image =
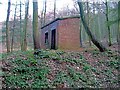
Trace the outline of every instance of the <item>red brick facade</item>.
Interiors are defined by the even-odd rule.
[[[55,29],[56,30],[55,37],[55,49],[61,49],[70,50],[79,49],[80,47],[80,31],[79,27],[80,25],[79,20],[80,22],[79,17],[69,17],[67,18],[57,19],[49,24],[43,27],[42,26],[41,37],[41,48],[45,49],[47,48],[51,49],[52,41],[51,43],[52,31],[53,30]],[[48,32],[48,42],[49,43],[45,44],[45,33]]]

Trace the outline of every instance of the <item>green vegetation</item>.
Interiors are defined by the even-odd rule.
[[[0,72],[5,80],[4,81],[3,85],[4,87],[17,88],[61,88],[70,87],[68,88],[75,87],[87,87],[91,88],[97,87],[95,88],[102,87],[118,87],[118,74],[117,70],[119,69],[119,65],[120,63],[118,61],[120,58],[119,56],[115,55],[112,51],[108,51],[103,53],[101,53],[98,51],[97,50],[91,51],[91,58],[88,59],[85,55],[90,53],[90,51],[84,52],[67,52],[59,50],[54,51],[52,50],[38,50],[38,55],[34,55],[33,52],[35,51],[31,51],[21,52],[22,51],[10,53],[9,55],[4,54],[2,55],[3,67],[2,66],[3,72]],[[94,58],[94,62],[88,60],[91,59]]]

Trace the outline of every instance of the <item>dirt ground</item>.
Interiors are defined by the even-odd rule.
[[[93,50],[93,48],[85,47],[75,50],[64,50],[67,51],[80,51],[89,50]],[[118,51],[118,44],[113,44],[113,45],[107,48],[108,49],[112,50],[113,51]],[[0,42],[0,53],[5,53],[7,51],[5,46],[3,46]],[[97,49],[96,46],[95,48]]]
[[[87,48],[81,48],[83,49],[75,50],[67,50],[64,52],[71,53],[72,58],[80,58],[79,54],[80,53],[82,55],[85,57],[87,62],[89,62],[89,66],[90,65],[95,68],[102,71],[109,70],[109,69],[105,64],[107,59],[108,62],[110,57],[108,57],[105,55],[100,53],[100,52],[95,56],[94,57],[93,53],[94,50],[93,49],[89,48],[85,49]],[[81,68],[82,68],[80,64],[80,66],[75,64],[73,64],[69,62],[62,62],[54,60],[47,60],[46,58],[46,65],[50,67],[51,67],[51,71],[47,77],[50,81],[49,83],[53,81],[56,75],[57,72],[58,74],[58,71],[63,71],[67,72],[66,69],[67,71],[67,66],[69,66],[76,70],[76,71],[81,72],[82,72]],[[115,52],[115,55],[119,53],[117,53],[118,49],[118,45],[116,44],[108,48],[109,49]],[[105,79],[106,75],[103,74],[105,73],[101,73],[100,75],[95,74],[95,77],[99,78],[97,79],[99,80],[103,80],[104,77]],[[118,76],[116,75],[118,75],[118,71],[116,69],[112,71],[112,75]],[[107,83],[102,83],[104,84],[101,86],[105,87],[110,85]],[[65,82],[64,85],[61,86],[61,84],[56,87],[67,87]],[[101,65],[100,66],[98,62],[102,61],[103,61],[103,64]],[[0,60],[0,66],[2,66],[2,62]],[[117,84],[114,86],[116,87],[119,85]],[[2,81],[2,78],[0,78],[0,81]],[[114,78],[117,80],[117,77]],[[75,51],[75,56],[74,54]],[[92,52],[91,50],[92,50],[93,50]],[[76,52],[80,52],[78,53]],[[54,53],[54,50],[53,51]],[[3,63],[4,65],[4,62]]]

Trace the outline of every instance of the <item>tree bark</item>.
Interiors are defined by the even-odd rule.
[[[110,47],[111,45],[111,35],[110,30],[110,26],[109,25],[107,26],[108,30],[108,39],[109,37],[108,42],[110,43],[108,43]],[[105,4],[106,8],[106,15],[105,13],[106,17],[106,21],[109,22],[108,11],[108,4],[107,0],[106,0]]]
[[[118,3],[118,51],[120,55],[120,0]]]
[[[82,23],[80,23],[80,47],[83,47],[82,40]]]
[[[89,17],[89,4],[88,0],[87,1],[87,22],[88,28],[90,26],[89,19],[90,15]],[[88,36],[89,40],[89,44],[91,47],[91,40]]]
[[[16,1],[15,11],[14,16],[13,28],[12,31],[12,36],[11,49],[11,53],[13,50],[14,38],[14,33],[15,27],[16,15],[17,3]]]
[[[11,4],[11,0],[8,0],[8,8],[7,12],[6,25],[6,40],[7,52],[8,54],[10,51],[10,35],[9,26],[9,22],[10,10]]]
[[[38,2],[39,1],[35,0],[37,2],[34,2],[34,0],[33,1],[33,36],[34,46],[34,50],[39,49],[40,49],[40,37],[39,39],[40,35],[39,37],[38,23]]]
[[[44,7],[43,8],[41,14],[40,23],[41,21],[41,27],[43,27],[44,23],[43,19],[44,20],[43,14],[44,12]],[[44,6],[44,3],[43,5]]]
[[[23,37],[22,32],[23,34],[22,25],[22,13],[21,15],[22,10],[21,9],[22,9],[22,5],[21,0],[20,0],[20,39],[21,51],[23,47],[22,41],[23,39],[22,35]]]
[[[44,20],[43,25],[45,25],[46,21],[46,14],[47,4],[47,0],[45,0],[44,6],[45,4],[44,9],[45,9],[44,12]]]
[[[23,31],[23,43],[22,41],[23,48],[22,46],[22,51],[26,51],[27,49],[27,40],[26,36],[27,34],[27,30],[28,18],[29,5],[29,0],[27,0],[25,8],[25,19]]]
[[[101,13],[100,12],[100,8],[98,4],[99,9],[98,7],[98,15],[97,22],[98,20],[98,25],[99,37],[98,37],[101,42],[101,30],[100,32],[101,28],[100,21],[100,17]]]
[[[91,32],[86,22],[83,9],[82,2],[78,2],[78,5],[80,10],[80,14],[81,20],[86,31],[86,32],[93,43],[94,44],[95,44],[98,49],[102,52],[106,51],[107,49],[97,40]]]
[[[54,0],[54,20],[56,17],[56,0]]]

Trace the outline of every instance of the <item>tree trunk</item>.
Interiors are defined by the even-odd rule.
[[[56,17],[56,0],[54,0],[54,20]]]
[[[34,50],[39,49],[40,49],[40,40],[39,36],[38,23],[38,1],[36,0],[36,2],[34,2],[34,0],[33,1],[33,36],[34,46]]]
[[[110,47],[111,45],[111,35],[110,30],[110,26],[109,25],[107,26],[108,30],[108,39],[109,37],[108,42],[110,43],[108,43]],[[109,22],[108,11],[108,4],[107,0],[106,0],[105,4],[106,8],[106,15],[105,13],[106,17],[106,21]]]
[[[44,24],[44,20],[43,22],[44,19],[43,16],[44,10],[44,6],[41,13],[40,23],[41,21],[41,26],[42,28]],[[43,5],[44,5],[44,4],[43,3]]]
[[[118,3],[118,51],[120,55],[120,0]]]
[[[11,4],[11,0],[9,0],[8,3],[7,18],[6,19],[6,40],[7,52],[8,54],[10,51],[10,37],[9,26],[9,22],[10,10]]]
[[[80,21],[80,47],[83,47],[82,40],[82,23]]]
[[[15,27],[16,15],[17,3],[16,1],[15,11],[14,16],[13,28],[12,31],[12,36],[11,49],[11,53],[13,50],[14,38],[14,33]]]
[[[101,28],[100,21],[100,17],[101,13],[100,12],[100,8],[98,4],[99,9],[98,10],[98,18],[97,19],[98,23],[98,27],[99,37],[98,37],[101,42],[101,30],[100,32]]]
[[[106,51],[107,49],[97,40],[91,32],[88,26],[87,25],[86,21],[84,17],[85,17],[84,14],[82,3],[83,2],[78,2],[78,4],[80,11],[81,20],[86,31],[86,32],[93,43],[94,44],[95,44],[98,49],[102,52]]]
[[[21,0],[20,1],[20,39],[21,51],[23,47],[22,41],[23,39],[22,35],[23,36],[22,24],[22,20],[21,22],[22,18],[22,14],[21,16],[22,9],[21,11],[22,7],[22,5]]]
[[[87,22],[88,28],[90,26],[89,23],[89,2],[87,0]],[[91,47],[91,40],[88,36],[89,40],[89,44]]]
[[[23,40],[22,44],[23,46],[22,51],[26,51],[27,49],[27,40],[26,36],[27,34],[27,30],[28,18],[29,5],[29,0],[27,0],[25,8],[25,19],[23,31]]]
[[[46,3],[47,5],[47,0],[45,0],[44,6],[45,4],[44,9],[45,9],[44,12],[44,20],[43,25],[45,25],[46,21],[46,10],[47,6]]]
[[[93,31],[92,29],[93,35],[96,35],[96,30],[95,32],[96,28],[96,27],[95,23],[96,25],[95,18],[95,0],[93,0],[93,17],[92,15],[93,19],[93,23],[92,21],[93,25],[92,27]]]

